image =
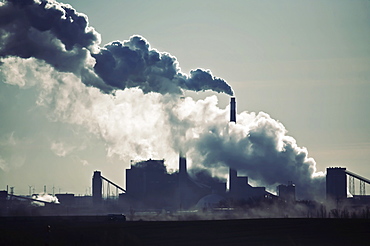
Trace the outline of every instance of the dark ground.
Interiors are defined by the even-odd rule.
[[[370,219],[254,219],[232,220],[184,221],[111,221],[106,217],[87,216],[83,217],[0,217],[0,245],[162,245],[267,245],[370,245]]]

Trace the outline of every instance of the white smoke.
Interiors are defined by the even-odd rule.
[[[70,72],[79,77],[81,81],[87,85],[93,86],[107,93],[120,89],[137,87],[146,93],[153,92],[158,92],[162,94],[173,93],[181,94],[183,89],[196,91],[211,90],[218,92],[222,92],[233,95],[231,88],[223,79],[214,77],[210,71],[201,69],[192,70],[189,75],[182,73],[175,57],[165,52],[160,52],[151,48],[149,43],[141,36],[133,36],[127,41],[115,41],[100,48],[100,35],[89,25],[87,16],[76,11],[69,5],[50,0],[30,0],[24,1],[8,0],[0,5],[0,29],[0,57],[16,56],[23,58],[34,58],[44,61],[49,64],[55,69],[62,72]]]
[[[59,201],[57,197],[49,194],[47,193],[39,193],[41,194],[36,194],[32,196],[32,199],[39,200],[37,201],[42,201],[42,202],[38,202],[36,201],[32,202],[33,205],[42,206],[46,205],[43,202],[53,203],[55,203],[59,204]]]
[[[48,116],[50,120],[85,126],[91,132],[97,135],[106,142],[107,151],[109,156],[118,155],[123,158],[142,159],[164,156],[168,149],[166,145],[162,144],[163,140],[170,139],[171,126],[166,120],[165,104],[173,102],[176,97],[154,93],[144,94],[141,90],[136,88],[116,91],[115,95],[101,93],[98,89],[86,86],[80,82],[79,78],[70,73],[58,72],[44,62],[39,62],[33,58],[25,59],[11,57],[3,60],[1,70],[5,83],[15,84],[14,77],[18,80],[20,84],[25,86],[35,84],[39,91],[37,102],[39,106],[47,107],[49,113]],[[53,142],[51,146],[55,153],[61,154],[66,153],[61,143]],[[33,71],[32,76],[15,76],[19,68],[25,68]]]
[[[1,61],[0,72],[5,83],[25,89],[32,87],[38,90],[37,105],[46,108],[49,120],[81,126],[105,141],[107,156],[117,156],[123,160],[157,158],[165,158],[172,169],[177,167],[178,150],[186,151],[189,162],[194,168],[205,168],[211,170],[214,175],[225,178],[229,166],[248,175],[252,180],[271,189],[278,184],[293,181],[297,186],[297,191],[302,197],[311,198],[318,193],[323,183],[322,174],[316,172],[316,162],[308,156],[307,149],[299,147],[294,139],[288,135],[283,125],[265,113],[253,113],[243,112],[237,115],[237,124],[229,123],[229,108],[222,109],[217,106],[217,96],[212,96],[197,101],[189,97],[180,98],[178,94],[187,89],[196,91],[211,89],[217,92],[232,94],[232,90],[222,79],[216,78],[208,71],[196,69],[188,76],[181,73],[175,57],[152,49],[147,41],[137,35],[125,42],[113,42],[102,48],[98,48],[100,38],[93,28],[88,26],[87,17],[74,11],[71,6],[51,1],[6,1],[0,8],[0,14],[9,14],[12,18],[0,21],[0,56],[4,57]],[[69,152],[61,142],[52,142],[51,148],[60,156],[65,156]],[[56,25],[42,24],[42,22],[54,17]],[[43,41],[41,45],[37,42],[41,37]],[[23,37],[27,38],[18,44]],[[76,35],[70,40],[71,34]],[[106,93],[113,90],[113,94]]]
[[[229,107],[220,110],[216,96],[212,96],[202,100],[195,101],[191,98],[187,98],[181,102],[168,113],[177,121],[177,128],[180,133],[178,143],[178,148],[186,149],[193,167],[209,169],[213,173],[225,177],[227,171],[224,167],[230,167],[246,174],[259,185],[267,186],[271,191],[279,184],[283,184],[292,181],[296,184],[299,197],[312,197],[323,191],[323,173],[317,173],[316,164],[313,158],[309,158],[307,149],[298,147],[295,139],[287,135],[287,131],[281,123],[271,118],[268,114],[261,112],[257,114],[253,113],[243,112],[237,116],[237,123],[228,123],[229,113]]]

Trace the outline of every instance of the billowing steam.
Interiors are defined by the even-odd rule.
[[[190,71],[190,76],[181,73],[178,63],[175,57],[167,53],[161,53],[154,49],[151,49],[149,44],[143,37],[137,36],[132,36],[130,40],[125,42],[115,41],[104,46],[98,54],[93,55],[96,60],[95,71],[110,87],[120,89],[136,87],[142,89],[144,93],[152,92],[181,94],[180,88],[188,90],[198,91],[211,90],[218,92],[223,92],[230,95],[233,95],[231,88],[223,79],[214,77],[211,72],[200,69]]]
[[[140,88],[146,93],[150,92],[169,93],[181,93],[181,89],[198,91],[209,90],[233,95],[231,88],[223,79],[214,77],[208,70],[197,69],[190,72],[190,76],[182,73],[175,58],[167,53],[162,53],[150,48],[149,43],[143,38],[135,35],[125,42],[116,41],[106,45],[104,48],[99,48],[100,36],[93,28],[89,26],[87,16],[77,12],[69,5],[60,3],[50,0],[43,1],[33,0],[26,1],[8,0],[0,4],[0,44],[0,57],[17,56],[23,58],[33,57],[44,61],[52,66],[56,70],[64,72],[71,72],[80,78],[83,83],[94,86],[105,92],[110,92],[116,89],[122,89],[136,87]]]
[[[247,174],[249,178],[272,189],[277,184],[284,184],[292,180],[297,186],[297,193],[302,197],[312,197],[323,191],[324,180],[321,172],[316,174],[316,164],[314,159],[308,157],[308,149],[297,146],[295,139],[287,135],[285,127],[279,122],[271,118],[268,114],[261,112],[257,114],[244,112],[237,116],[237,123],[227,123],[229,116],[229,108],[221,109],[217,107],[217,98],[213,96],[203,100],[195,101],[189,97],[172,110],[171,114],[176,114],[172,118],[180,122],[182,134],[187,137],[178,143],[181,148],[185,148],[194,166],[198,168],[206,168],[215,174],[226,166],[237,170],[241,174]]]
[[[43,202],[52,203],[59,203],[59,202],[58,198],[47,193],[39,193],[41,194],[36,194],[31,197],[36,200],[41,201],[41,202],[37,202],[37,201],[32,202],[33,205],[42,206],[46,205]]]
[[[232,95],[232,89],[224,80],[214,77],[211,72],[200,69],[192,70],[189,76],[182,73],[175,57],[151,48],[148,42],[140,36],[133,36],[127,41],[116,41],[108,44],[101,48],[99,35],[88,23],[86,16],[75,11],[71,6],[51,1],[22,1],[8,0],[0,5],[0,55],[2,59],[1,71],[3,82],[25,88],[33,86],[38,89],[37,104],[48,109],[48,117],[54,120],[83,126],[91,132],[97,135],[105,142],[108,156],[118,156],[126,161],[130,159],[165,158],[172,169],[177,167],[178,150],[186,151],[189,164],[194,168],[207,168],[213,175],[225,178],[229,167],[237,169],[239,173],[247,175],[257,184],[273,189],[278,184],[293,181],[297,186],[298,195],[305,198],[312,198],[323,185],[323,176],[316,172],[316,164],[305,148],[298,147],[295,140],[288,136],[285,127],[265,113],[253,113],[243,112],[237,116],[237,123],[228,123],[230,108],[222,109],[217,106],[217,96],[212,96],[196,101],[190,97],[178,98],[184,90],[202,91],[211,90]],[[51,145],[55,153],[57,140],[53,140]],[[60,156],[67,156],[70,152],[60,152]]]

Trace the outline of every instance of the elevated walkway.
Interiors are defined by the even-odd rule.
[[[355,178],[368,184],[370,184],[370,180],[359,175],[354,173],[347,170],[345,172],[346,174]]]

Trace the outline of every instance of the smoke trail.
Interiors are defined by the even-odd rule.
[[[86,16],[77,12],[69,5],[58,3],[54,1],[17,1],[9,0],[0,4],[0,57],[5,57],[14,56],[24,58],[28,58],[33,57],[46,62],[59,71],[67,72],[71,72],[80,77],[85,84],[97,86],[103,90],[107,88],[104,84],[102,80],[95,75],[92,67],[94,63],[90,53],[97,50],[100,43],[100,36],[93,28],[88,26],[88,21]]]
[[[108,156],[118,156],[123,159],[135,159],[162,158],[171,153],[175,154],[166,143],[171,139],[170,132],[171,127],[166,120],[167,116],[164,108],[170,107],[175,97],[168,94],[151,93],[145,94],[142,90],[135,88],[116,91],[114,95],[102,93],[94,87],[87,87],[80,82],[80,78],[72,74],[57,71],[50,66],[33,58],[25,59],[11,57],[3,60],[3,64],[0,68],[0,72],[5,83],[18,86],[22,88],[36,87],[39,92],[36,105],[47,108],[48,118],[52,121],[56,121],[83,126],[105,142]],[[57,140],[51,140],[50,144],[52,152],[59,156],[55,149],[55,142],[61,142]]]
[[[322,195],[324,181],[322,173],[317,173],[315,160],[308,157],[308,149],[297,146],[296,140],[288,135],[284,125],[271,118],[268,114],[261,112],[257,114],[244,112],[239,115],[237,123],[227,123],[229,115],[229,108],[221,109],[217,106],[217,98],[213,96],[197,102],[188,97],[172,110],[173,117],[181,127],[177,127],[186,138],[179,140],[176,144],[185,148],[192,162],[192,166],[200,169],[205,168],[221,176],[227,174],[226,166],[237,170],[242,174],[249,176],[256,184],[266,186],[274,191],[277,184],[284,184],[292,180],[297,186],[297,193],[300,198],[311,198]]]
[[[120,89],[138,87],[145,92],[174,93],[180,94],[182,89],[197,91],[212,90],[233,95],[231,88],[223,79],[214,77],[209,70],[198,69],[190,71],[190,76],[182,73],[175,57],[167,53],[162,53],[150,48],[149,43],[143,38],[135,35],[125,42],[115,41],[100,48],[100,35],[93,28],[88,25],[88,19],[86,15],[76,12],[70,5],[59,3],[53,0],[33,1],[26,1],[8,0],[0,4],[0,57],[17,56],[23,58],[33,57],[44,61],[59,71],[75,73],[86,85],[94,86],[107,93]]]
[[[217,105],[217,96],[212,96],[202,100],[195,101],[191,98],[180,99],[172,94],[178,95],[182,89],[200,91],[208,89],[232,95],[232,90],[224,80],[214,77],[211,72],[199,69],[191,71],[189,76],[182,73],[175,57],[152,49],[147,41],[138,35],[125,42],[115,41],[101,48],[99,35],[88,23],[86,16],[75,11],[71,6],[51,1],[8,1],[0,4],[0,55],[2,59],[1,71],[4,82],[24,88],[35,86],[39,91],[37,105],[50,109],[48,117],[52,120],[83,126],[101,138],[105,143],[108,156],[118,156],[124,160],[132,159],[165,158],[172,169],[177,167],[178,150],[186,151],[191,165],[195,168],[206,168],[219,177],[225,177],[229,166],[245,174],[260,185],[265,185],[272,189],[276,184],[286,183],[289,179],[297,184],[297,191],[304,197],[313,197],[321,187],[323,179],[316,171],[316,164],[305,148],[298,147],[295,140],[288,136],[285,127],[265,113],[241,113],[236,124],[228,123],[229,109],[220,109]],[[57,146],[51,144],[54,154]],[[63,156],[70,153],[58,153]]]
[[[218,92],[223,92],[230,95],[233,95],[231,88],[223,79],[214,77],[210,71],[199,69],[190,71],[190,77],[182,73],[175,57],[167,53],[162,53],[150,48],[149,44],[143,37],[137,36],[132,36],[130,40],[125,42],[115,41],[104,46],[99,53],[94,55],[96,61],[95,70],[100,77],[109,85],[113,88],[118,88],[122,89],[126,88],[137,87],[141,89],[146,93],[151,92],[168,93],[172,93],[180,94],[182,89],[197,91],[212,90]]]

